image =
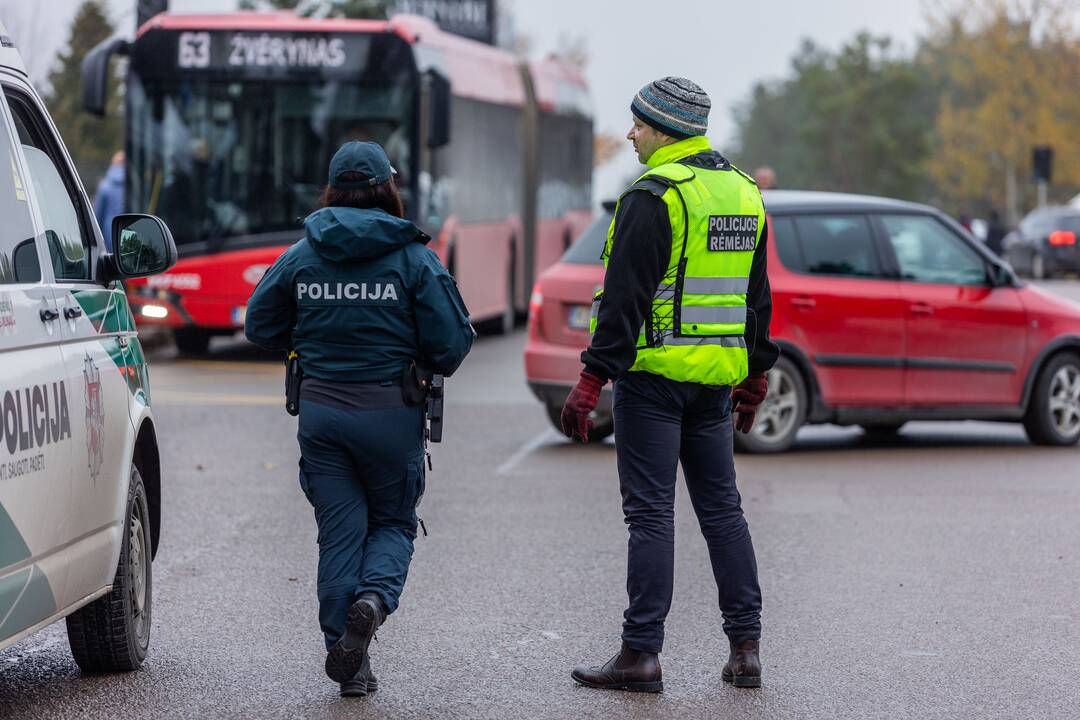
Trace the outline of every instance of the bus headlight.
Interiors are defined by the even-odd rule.
[[[157,319],[165,319],[168,315],[168,310],[166,307],[158,305],[148,304],[141,307],[141,315],[148,318]]]

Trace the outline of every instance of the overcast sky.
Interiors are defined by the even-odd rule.
[[[515,30],[532,38],[534,54],[545,54],[558,46],[561,37],[586,36],[591,60],[588,69],[598,132],[624,134],[630,123],[629,102],[644,83],[666,75],[686,76],[701,85],[711,97],[710,137],[721,151],[730,142],[733,129],[731,108],[745,98],[756,81],[782,77],[802,39],[806,37],[834,49],[861,29],[890,35],[908,50],[926,26],[926,0],[761,0],[757,2],[718,0],[502,0],[514,17]],[[32,74],[42,75],[66,40],[69,24],[81,0],[0,0],[0,19],[7,23],[27,56]],[[637,165],[629,150],[597,174],[597,196],[611,196]],[[220,11],[236,7],[231,0],[173,0],[172,9],[177,12]],[[134,24],[134,0],[107,0],[115,22],[129,33]]]

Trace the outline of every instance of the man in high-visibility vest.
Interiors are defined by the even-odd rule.
[[[738,687],[760,687],[759,644],[761,599],[755,556],[735,480],[733,431],[749,432],[767,392],[766,374],[780,353],[769,337],[771,296],[766,269],[767,228],[761,194],[753,181],[711,148],[705,136],[711,100],[699,86],[683,78],[667,77],[643,87],[631,104],[634,125],[628,134],[641,161],[651,168],[620,197],[603,256],[606,268],[603,291],[594,304],[591,343],[581,357],[585,367],[561,414],[565,434],[587,443],[591,414],[607,381],[614,381],[615,440],[625,520],[629,527],[627,590],[630,604],[624,615],[621,651],[601,667],[579,666],[571,674],[577,682],[591,687],[656,692],[663,690],[659,659],[673,587],[674,507],[677,464],[682,464],[691,500],[707,543],[731,654],[720,675]]]

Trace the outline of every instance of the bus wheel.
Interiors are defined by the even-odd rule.
[[[174,340],[179,353],[182,355],[202,355],[207,352],[211,336],[209,332],[198,328],[186,327],[188,328],[179,328],[174,331]]]

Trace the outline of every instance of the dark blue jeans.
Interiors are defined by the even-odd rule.
[[[377,592],[389,612],[396,610],[412,557],[417,525],[416,506],[424,490],[422,408],[404,405],[399,387],[375,387],[361,408],[332,405],[301,398],[298,437],[301,450],[300,483],[314,510],[318,528],[319,559],[318,578],[319,619],[328,648],[344,634],[347,610],[361,592]]]
[[[623,642],[640,652],[662,652],[664,625],[672,601],[674,548],[674,511],[677,465],[682,464],[689,494],[708,548],[726,635],[734,642],[760,638],[761,597],[755,556],[736,485],[729,389],[677,382],[645,372],[632,372],[614,385],[614,419],[618,466],[625,519],[629,529],[627,588],[630,604],[624,615]]]

